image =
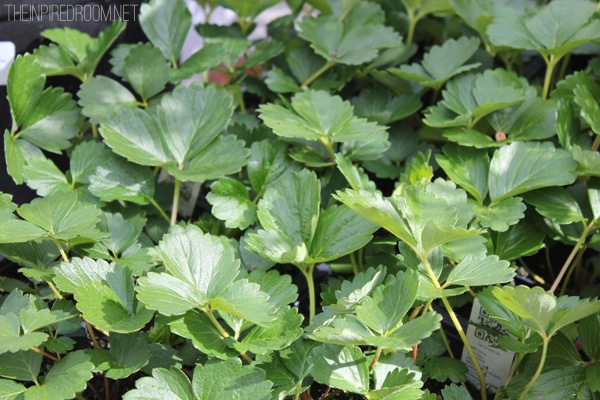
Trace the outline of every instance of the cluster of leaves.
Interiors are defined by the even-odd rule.
[[[9,193],[0,193],[0,251],[10,262],[10,275],[0,280],[0,399],[64,399],[82,395],[126,398],[232,399],[309,398],[317,382],[332,396],[346,392],[368,399],[464,399],[472,396],[467,389],[467,366],[454,356],[444,331],[454,329],[471,359],[482,399],[488,396],[484,373],[454,309],[477,297],[487,313],[505,326],[499,346],[516,354],[509,381],[495,393],[497,398],[600,398],[600,302],[596,300],[600,239],[600,76],[598,6],[586,0],[523,1],[427,0],[383,1],[287,0],[291,13],[269,23],[265,39],[249,41],[257,16],[280,1],[197,0],[209,17],[217,5],[235,11],[238,21],[226,27],[205,23],[195,27],[205,38],[205,46],[182,63],[179,55],[193,20],[183,0],[152,0],[141,7],[139,21],[148,43],[113,45],[126,26],[117,21],[96,38],[65,27],[42,32],[52,42],[16,59],[8,75],[8,96],[14,125],[3,133],[7,170],[15,182],[33,188],[39,196],[28,204],[16,205]],[[68,75],[81,82],[76,94],[46,85],[47,76]],[[521,269],[536,279],[535,287],[515,286],[512,280]],[[568,248],[561,268],[551,266],[550,251]],[[111,75],[97,75],[98,62],[110,53]],[[527,263],[537,253],[547,251],[546,270]],[[47,153],[68,157],[67,167],[61,171]],[[547,71],[528,73],[540,56]],[[209,79],[215,70],[228,78],[217,85]],[[123,394],[111,381],[132,381]],[[191,198],[194,209],[186,216],[180,206]],[[183,81],[194,76],[204,78],[188,85]]]

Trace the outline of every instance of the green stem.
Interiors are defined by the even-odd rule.
[[[321,142],[323,143],[326,148],[329,155],[332,161],[336,160],[335,159],[335,152],[333,148],[333,143],[325,136],[324,136],[320,138]]]
[[[170,223],[170,217],[156,201],[153,197],[147,197],[147,198],[150,202],[157,210],[164,219],[169,223]]]
[[[91,124],[92,134],[94,139],[98,138],[98,130],[96,122]]]
[[[52,281],[46,281],[46,282],[52,291],[55,295],[57,299],[63,299],[63,297],[56,287],[53,283]]]
[[[600,147],[600,133],[598,134],[597,134],[595,138],[593,143],[592,144],[591,150],[594,151],[598,151],[598,150]]]
[[[544,366],[549,342],[549,338],[545,337],[542,337],[543,341],[541,359],[537,369],[535,373],[517,400],[523,400],[526,395],[540,375]]]
[[[550,86],[555,65],[561,58],[556,58],[552,55],[548,58],[544,58],[547,64],[547,67],[545,75],[542,93],[542,99],[544,100],[547,98]]]
[[[295,388],[295,393],[294,400],[299,400],[300,397],[302,393],[302,381],[301,381],[299,382],[298,382]]]
[[[358,275],[358,268],[355,255],[353,251],[352,253],[349,254],[350,261],[352,266],[353,273],[355,276]]]
[[[314,267],[315,269],[315,264],[309,264],[304,267],[300,266],[298,267],[302,272],[306,279],[307,283],[308,292],[309,298],[309,324],[312,323],[312,320],[316,314],[316,296],[313,275]]]
[[[407,13],[409,20],[408,30],[407,34],[406,43],[408,45],[412,44],[412,43],[417,22],[418,22],[419,18],[416,17],[414,13],[411,9],[407,9]]]
[[[38,348],[34,346],[33,346],[29,348],[29,349],[53,361],[57,362],[61,361],[58,358]]]
[[[232,337],[222,326],[219,322],[214,315],[212,310],[209,307],[201,308],[201,309],[207,316],[213,325],[221,335],[224,338]],[[252,363],[253,359],[245,352],[241,352],[240,354],[248,363]]]
[[[553,283],[550,289],[550,292],[554,292],[556,290],[565,274],[570,267],[573,260],[577,254],[579,250],[583,245],[589,234],[592,231],[596,228],[593,221],[585,227],[578,241],[573,248],[567,259],[563,265],[559,273]]]
[[[327,61],[321,68],[303,82],[301,86],[304,88],[306,88],[315,80],[333,66],[335,63],[331,61]]]
[[[581,264],[582,258],[582,257],[587,247],[586,246],[582,246],[579,250],[576,257],[573,262],[574,268],[570,268],[565,278],[560,292],[560,296],[563,296],[566,292],[568,284],[571,278],[573,273],[581,267],[582,263]]]
[[[180,194],[181,190],[181,181],[175,177],[174,192],[172,206],[170,222],[171,227],[172,226],[176,224],[177,220],[178,211]]]
[[[564,58],[562,62],[557,80],[557,82],[558,82],[564,79],[568,65],[570,61],[571,55],[571,53],[568,53]]]
[[[377,349],[373,359],[369,366],[369,370],[373,370],[377,362],[381,355],[383,348],[381,347],[377,347]]]
[[[448,353],[451,358],[455,358],[455,356],[451,348],[450,343],[445,332],[443,328],[440,328],[440,334],[442,341],[444,344]]]

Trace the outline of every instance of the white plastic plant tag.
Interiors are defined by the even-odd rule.
[[[0,41],[0,85],[4,86],[7,83],[8,71],[14,60],[16,48],[14,43],[9,41]]]
[[[476,355],[477,359],[484,374],[487,387],[496,390],[505,384],[508,378],[514,357],[514,353],[498,347],[498,335],[494,335],[491,331],[506,334],[508,334],[504,327],[496,320],[490,317],[482,307],[476,298],[473,303],[466,335]],[[480,387],[478,377],[466,349],[463,349],[461,360],[469,367],[467,378],[476,387]],[[475,325],[485,326],[489,330],[483,330]]]

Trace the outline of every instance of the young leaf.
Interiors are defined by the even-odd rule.
[[[311,373],[315,380],[326,385],[360,394],[366,394],[369,388],[369,378],[368,361],[359,348],[355,346],[344,346],[324,344],[314,348],[311,358],[313,365]]]
[[[483,74],[475,74],[471,73],[458,76],[447,83],[446,88],[442,93],[443,99],[437,105],[428,109],[423,122],[427,125],[433,127],[457,127],[466,126],[471,129],[478,120],[493,112],[523,101],[532,95],[532,89],[524,78],[520,78],[515,74],[502,69],[486,70]]]
[[[552,143],[546,142],[514,142],[497,150],[494,154],[490,163],[489,182],[489,192],[493,205],[504,199],[529,191],[543,187],[567,185],[575,181],[575,175],[571,172],[576,165],[568,153],[560,149],[556,149]]]
[[[77,94],[79,98],[78,104],[82,107],[82,114],[89,118],[92,123],[100,123],[105,115],[113,111],[123,108],[128,108],[133,109],[137,107],[137,100],[130,91],[118,82],[107,77],[103,76],[96,76],[90,78],[80,86],[80,90]]]
[[[125,59],[124,70],[126,80],[130,83],[133,88],[142,98],[145,101],[151,98],[163,90],[169,79],[169,67],[167,61],[162,59],[161,52],[156,48],[149,44],[139,44],[131,48]]]
[[[90,357],[86,355],[83,351],[75,351],[66,356],[53,366],[45,376],[42,385],[29,387],[26,392],[26,398],[33,398],[58,400],[59,399],[72,398],[78,393],[82,391],[86,388],[86,383],[93,378],[92,370],[94,366],[90,361]]]
[[[508,261],[500,260],[496,255],[488,256],[482,254],[478,255],[470,255],[466,257],[451,270],[445,282],[444,287],[451,285],[478,286],[485,286],[508,282],[513,279],[515,273],[514,268],[511,267]]]
[[[107,161],[105,165],[100,164],[95,166],[95,171],[88,177],[90,184],[88,187],[89,191],[103,201],[109,202],[117,200],[128,201],[136,204],[143,205],[148,204],[154,195],[155,185],[155,180],[153,175],[151,169],[129,162],[120,157],[113,154],[106,154]]]
[[[447,145],[443,149],[443,155],[436,155],[436,161],[451,179],[463,188],[477,200],[481,205],[488,192],[488,181],[489,159],[487,152],[463,146]]]
[[[402,94],[396,97],[392,97],[390,92],[386,90],[366,89],[358,96],[352,99],[352,103],[356,115],[377,123],[381,125],[387,125],[405,118],[419,110],[422,104],[417,95],[411,94]]]
[[[184,1],[178,0],[152,0],[149,4],[143,4],[140,8],[140,25],[145,34],[155,47],[161,50],[164,57],[176,66],[185,40],[192,23],[192,16]]]
[[[527,208],[520,197],[513,197],[507,198],[488,206],[482,205],[474,205],[473,209],[483,227],[489,227],[493,230],[499,232],[504,232],[512,225],[516,224],[525,216],[524,213]]]
[[[126,334],[111,334],[110,339],[110,348],[108,351],[103,349],[92,349],[87,352],[98,371],[106,371],[106,376],[112,379],[122,379],[127,377],[144,367],[149,361],[151,354],[150,348],[147,341],[147,335],[142,332],[133,332]]]
[[[137,380],[135,384],[136,388],[126,393],[123,397],[124,400],[140,400],[159,397],[167,399],[168,398],[184,400],[190,400],[194,399],[194,393],[192,390],[191,384],[184,372],[177,368],[168,369],[162,368],[156,368],[152,370],[152,377],[144,377]]]
[[[524,196],[526,202],[534,206],[539,213],[544,216],[551,219],[559,224],[567,224],[575,222],[583,221],[584,217],[578,203],[568,191],[561,187],[554,187],[552,188],[545,188],[526,193]]]
[[[231,359],[223,362],[196,366],[192,383],[192,387],[195,399],[200,400],[228,399],[241,398],[249,398],[259,400],[267,400],[271,398],[270,390],[273,383],[265,379],[266,375],[264,371],[252,365],[247,366],[243,366],[239,360],[235,359]]]
[[[274,350],[281,350],[287,347],[300,337],[303,333],[302,324],[303,316],[298,314],[297,309],[288,307],[280,310],[275,316],[275,320],[267,327],[256,326],[248,332],[241,341],[234,343],[233,347],[240,352],[249,351],[255,354],[265,354],[269,351]]]
[[[5,315],[0,315],[0,353],[12,352],[13,353],[17,352],[41,345],[48,338],[48,334],[41,332],[31,332],[21,334],[21,325],[18,317],[13,313],[9,313]]]
[[[380,267],[376,269],[370,268],[364,272],[357,274],[352,281],[344,280],[341,285],[340,289],[335,291],[336,303],[329,306],[330,309],[339,312],[352,312],[356,306],[377,287],[380,285],[385,277],[386,271],[386,267]]]
[[[277,141],[262,140],[252,144],[250,156],[247,167],[248,176],[251,186],[257,197],[262,196],[266,188],[289,171],[295,170],[295,164],[287,157],[286,152],[287,147],[284,143]]]
[[[229,228],[236,228],[245,229],[250,225],[254,223],[256,219],[256,207],[250,200],[248,190],[240,181],[227,177],[216,181],[210,186],[211,192],[207,194],[206,199],[212,206],[212,212],[214,216],[221,220],[225,221],[225,226]]]
[[[600,38],[600,21],[590,20],[596,10],[595,4],[585,0],[576,0],[572,1],[555,1],[550,3],[530,18],[524,18],[515,10],[511,8],[502,8],[487,29],[491,42],[498,46],[506,46],[518,49],[539,51],[542,55],[560,58],[576,47],[586,42]]]
[[[299,24],[300,29],[299,36],[310,42],[314,51],[330,63],[338,63],[350,65],[359,65],[371,61],[377,57],[379,49],[394,46],[401,41],[401,37],[392,29],[381,24],[368,23],[368,24],[353,25],[341,21],[333,16],[320,16],[316,18],[304,18]]]
[[[17,211],[21,217],[45,231],[47,236],[55,239],[67,241],[78,238],[85,239],[98,239],[102,238],[103,234],[95,228],[100,216],[100,210],[93,205],[89,205],[80,200],[76,194],[72,192],[59,192],[43,198],[36,198],[31,203],[22,205]]]
[[[446,81],[459,74],[478,67],[481,63],[474,63],[463,65],[468,61],[478,48],[480,43],[479,39],[474,38],[463,37],[457,40],[452,39],[445,41],[443,45],[439,46],[434,46],[423,56],[423,60],[421,64],[404,65],[399,68],[392,68],[387,71],[403,79],[417,82],[427,87],[439,88],[444,85]]]

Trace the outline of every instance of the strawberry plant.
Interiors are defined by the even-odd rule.
[[[250,40],[258,16],[278,1],[197,0],[208,16],[219,6],[236,13],[238,22],[226,27],[206,22],[195,27],[205,38],[204,47],[184,61],[179,55],[193,20],[183,0],[151,0],[140,8],[139,22],[148,42],[113,45],[126,26],[118,21],[95,38],[67,27],[43,31],[44,43],[32,53],[19,55],[9,71],[7,92],[13,123],[4,132],[6,170],[16,184],[29,186],[38,196],[29,203],[15,204],[11,193],[0,193],[0,252],[5,258],[0,275],[0,399],[122,398],[127,399],[468,399],[600,398],[600,378],[600,255],[600,22],[597,4],[587,0],[522,1],[428,0],[376,1],[288,0],[289,13],[268,24],[266,39]],[[75,82],[73,93],[52,85],[57,75]],[[101,59],[110,61],[110,73],[98,73]],[[504,374],[495,364],[501,358],[509,360]],[[465,321],[472,307],[479,317]]]

